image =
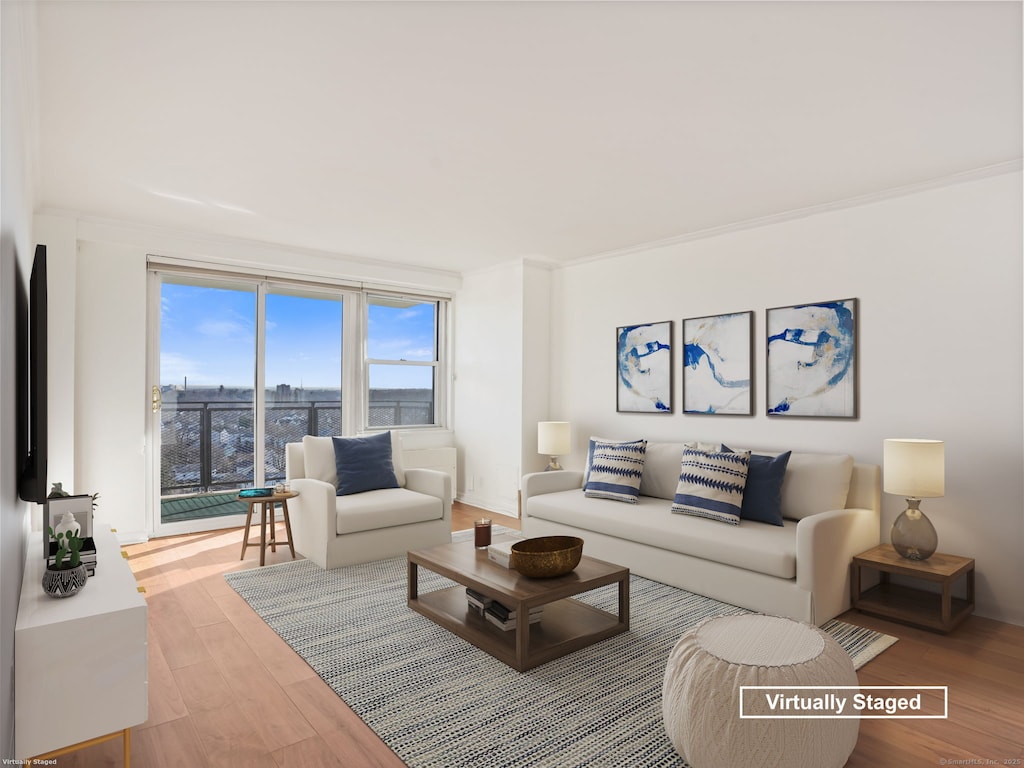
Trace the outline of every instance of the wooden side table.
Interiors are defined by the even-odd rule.
[[[937,552],[925,561],[914,561],[901,557],[890,544],[881,544],[854,557],[852,561],[851,594],[853,607],[863,612],[936,631],[948,632],[960,624],[973,612],[975,605],[975,563],[973,559]],[[890,583],[892,574],[941,584],[941,594]],[[864,567],[879,571],[881,583],[861,593],[861,571]],[[966,598],[952,597],[952,586],[962,576],[966,577]]]
[[[238,500],[248,504],[248,510],[242,546],[240,559],[244,560],[246,547],[256,545],[250,542],[250,528],[254,510],[257,504],[261,506],[260,566],[265,565],[265,558],[266,548],[269,543],[272,552],[276,552],[277,543],[288,544],[293,560],[295,556],[287,500],[299,496],[296,491],[286,491],[268,496],[258,497],[245,497],[239,496]],[[282,542],[276,541],[275,506],[280,505],[287,532],[287,540]],[[270,526],[270,535],[268,541],[267,532],[268,515]]]

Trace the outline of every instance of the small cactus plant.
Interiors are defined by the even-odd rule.
[[[49,534],[56,540],[58,547],[54,562],[54,569],[59,570],[76,568],[80,563],[80,552],[84,543],[82,538],[73,532],[59,532],[55,534],[53,528],[49,527]],[[64,564],[64,559],[68,557],[68,564]]]

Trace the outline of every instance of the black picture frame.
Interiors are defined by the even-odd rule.
[[[754,412],[754,311],[749,310],[701,317],[682,319],[682,362],[683,414],[752,416]]]
[[[673,321],[660,322],[621,326],[616,329],[616,411],[626,413],[654,413],[671,414],[673,410]]]
[[[93,500],[91,495],[72,495],[46,499],[44,506],[43,539],[44,557],[49,557],[55,541],[48,535],[51,527],[55,529],[65,513],[71,512],[80,526],[79,536],[84,540],[93,538]]]
[[[773,417],[797,417],[854,419],[859,417],[858,376],[858,344],[859,302],[857,297],[772,308],[766,311],[766,414]]]

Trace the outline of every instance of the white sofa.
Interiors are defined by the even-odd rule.
[[[855,464],[851,456],[792,452],[782,485],[783,526],[745,520],[736,525],[670,512],[678,481],[684,443],[648,443],[637,505],[583,495],[584,473],[568,470],[527,474],[522,482],[522,526],[525,536],[574,535],[584,539],[584,554],[629,567],[636,574],[744,608],[820,625],[850,608],[849,577],[851,557],[880,543],[880,469],[877,465]],[[754,451],[771,457],[777,452]]]
[[[304,556],[326,569],[402,555],[410,549],[434,546],[451,541],[451,477],[447,473],[429,469],[403,469],[401,459],[401,442],[397,433],[392,432],[392,460],[399,487],[371,490],[349,495],[337,496],[337,473],[332,438],[306,436],[301,443],[286,444],[286,477],[292,490],[300,494],[289,502],[291,526],[295,549]]]

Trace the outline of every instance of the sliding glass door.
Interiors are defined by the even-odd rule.
[[[246,508],[235,500],[237,489],[254,484],[255,426],[255,394],[257,295],[256,285],[218,280],[182,280],[166,277],[159,282],[159,379],[152,392],[154,411],[158,413],[159,497],[157,532],[166,533],[234,525]],[[213,518],[219,518],[214,527],[203,523]]]
[[[343,300],[340,295],[306,290],[301,291],[271,286],[265,298],[265,395],[263,407],[264,483],[271,485],[285,478],[285,443],[300,441],[304,435],[339,435],[343,433],[341,400]]]
[[[339,291],[300,289],[256,281],[232,280],[155,273],[151,287],[159,306],[158,331],[152,344],[158,372],[152,391],[156,464],[154,532],[161,535],[242,525],[246,506],[235,499],[240,488],[270,486],[285,478],[285,445],[307,434],[342,435],[341,404],[343,294]]]

